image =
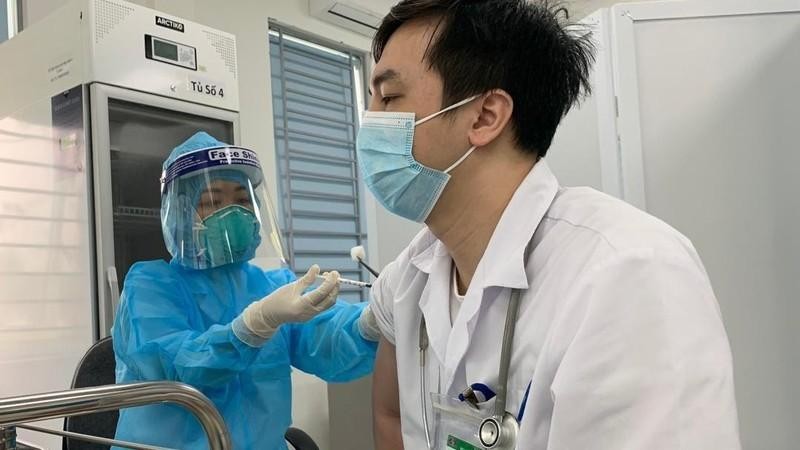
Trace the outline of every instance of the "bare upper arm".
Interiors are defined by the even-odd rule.
[[[387,415],[395,415],[399,417],[400,413],[396,355],[395,346],[388,341],[385,337],[381,337],[375,362],[373,390],[373,408],[376,414]]]
[[[373,379],[373,427],[376,450],[400,450],[404,449],[402,437],[398,386],[396,357],[395,346],[389,342],[386,338],[382,337],[378,348]]]

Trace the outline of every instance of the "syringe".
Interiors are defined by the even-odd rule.
[[[355,286],[362,288],[371,288],[373,284],[344,278],[339,278],[339,283]],[[321,281],[325,281],[325,277],[318,275],[317,280]]]

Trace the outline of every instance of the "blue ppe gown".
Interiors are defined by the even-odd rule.
[[[291,423],[291,366],[330,382],[347,382],[371,373],[377,345],[362,338],[358,329],[357,321],[365,305],[341,302],[304,324],[283,324],[267,342],[246,330],[240,315],[247,305],[263,298],[278,288],[295,280],[294,274],[287,270],[265,271],[248,263],[232,264],[208,270],[187,269],[174,261],[148,261],[135,264],[128,273],[112,332],[116,363],[116,383],[165,380],[184,382],[200,390],[216,405],[230,431],[234,449],[287,449],[283,435]],[[152,405],[121,410],[116,437],[121,440],[182,449],[208,449],[206,434],[194,417],[178,405]]]

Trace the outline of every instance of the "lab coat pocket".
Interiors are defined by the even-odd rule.
[[[480,426],[484,418],[492,416],[488,405],[493,401],[484,402],[476,406],[445,395],[431,393],[433,417],[433,439],[432,446],[433,450],[482,450],[486,449],[480,443],[480,439],[478,434]]]

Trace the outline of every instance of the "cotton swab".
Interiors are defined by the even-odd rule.
[[[370,267],[365,261],[366,259],[366,254],[365,250],[363,246],[356,246],[351,249],[351,259],[361,265],[365,268],[373,275],[377,278],[379,276],[379,272]]]

